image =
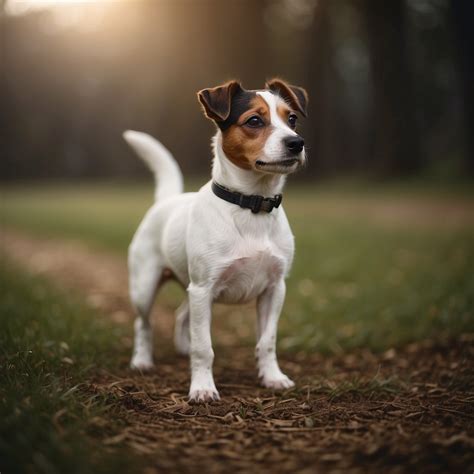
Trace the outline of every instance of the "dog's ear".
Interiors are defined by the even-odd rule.
[[[298,111],[305,117],[307,116],[307,112],[308,96],[306,90],[300,87],[287,84],[286,82],[277,78],[269,80],[265,83],[266,88],[276,93],[291,105],[293,109]]]
[[[220,122],[225,121],[229,116],[231,109],[231,104],[233,96],[238,92],[242,90],[241,84],[237,81],[233,80],[219,86],[202,90],[197,93],[198,99],[202,106],[207,117],[215,121]]]

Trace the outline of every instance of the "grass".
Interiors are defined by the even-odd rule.
[[[474,275],[473,222],[465,212],[451,225],[450,217],[461,209],[472,209],[473,197],[464,186],[460,192],[449,189],[440,194],[432,187],[386,185],[368,188],[352,182],[333,185],[323,185],[316,190],[306,187],[294,187],[285,195],[285,205],[297,242],[296,258],[288,283],[288,292],[280,329],[280,347],[289,350],[316,351],[338,353],[360,346],[381,350],[427,337],[474,331]],[[102,440],[120,430],[123,422],[114,417],[113,396],[89,396],[81,385],[103,367],[113,372],[129,359],[128,350],[123,342],[125,327],[115,325],[82,304],[77,295],[64,294],[43,280],[26,274],[5,260],[0,267],[0,472],[30,473],[137,472],[152,461],[125,448],[104,447]],[[124,257],[129,241],[152,198],[152,185],[95,184],[89,185],[10,186],[4,189],[0,217],[3,224],[35,235],[77,239]],[[362,399],[400,394],[406,390],[406,383],[393,376],[385,378],[377,374],[371,379],[358,376],[337,382],[327,378],[315,378],[310,381],[310,392],[328,396],[332,404],[347,396]],[[160,300],[174,306],[183,295],[172,286]],[[239,317],[231,317],[226,324],[238,331]],[[247,419],[248,409],[243,403],[238,409],[240,418]],[[309,416],[304,422],[309,429],[315,423]]]
[[[99,366],[113,369],[117,359],[122,329],[106,323],[88,308],[70,296],[66,297],[40,279],[26,275],[6,262],[2,262],[0,274],[1,299],[0,310],[1,329],[0,334],[0,447],[0,471],[6,473],[55,473],[114,472],[119,468],[125,472],[134,472],[141,464],[126,450],[115,452],[107,451],[94,440],[94,420],[100,420],[109,407],[104,399],[88,397],[79,385]],[[109,420],[106,428],[100,428],[102,433],[113,428],[114,422]]]
[[[322,229],[298,223],[294,226],[296,234],[302,236],[298,241],[298,253],[289,286],[289,297],[286,303],[286,317],[283,328],[288,335],[295,326],[294,335],[283,339],[282,344],[287,347],[302,346],[308,349],[324,348],[336,352],[362,346],[367,346],[379,350],[443,332],[457,333],[473,329],[474,288],[472,236],[471,231],[445,232],[415,232],[404,229],[390,230],[362,226],[356,227],[340,221]]]
[[[474,275],[473,220],[469,216],[474,200],[464,185],[460,191],[451,187],[440,191],[437,187],[412,184],[367,186],[351,183],[339,183],[335,185],[322,185],[313,189],[307,185],[290,187],[285,196],[285,205],[296,239],[296,257],[288,284],[288,292],[281,325],[280,347],[291,350],[338,352],[361,346],[382,350],[421,338],[474,330]],[[98,184],[89,185],[17,186],[5,189],[1,218],[5,224],[36,234],[79,239],[106,250],[125,256],[127,246],[141,218],[152,200],[152,184]],[[162,295],[161,301],[175,306],[182,294],[175,288]]]

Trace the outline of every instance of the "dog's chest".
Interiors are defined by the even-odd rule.
[[[264,290],[280,278],[283,274],[285,270],[285,259],[277,247],[270,242],[265,245],[255,246],[242,246],[236,250],[234,257],[230,258],[221,272],[214,288],[215,301],[223,303],[244,303],[252,300],[259,296]]]

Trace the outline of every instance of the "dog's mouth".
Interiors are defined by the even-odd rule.
[[[261,160],[257,160],[256,163],[259,166],[265,167],[266,166],[277,166],[290,167],[294,165],[296,163],[300,161],[299,159],[295,158],[289,158],[291,159],[286,159],[278,161],[270,162],[266,162]]]
[[[289,158],[283,160],[268,162],[262,160],[258,160],[254,163],[258,169],[265,170],[273,172],[277,172],[286,173],[293,171],[294,166],[301,163],[301,160],[297,158]]]

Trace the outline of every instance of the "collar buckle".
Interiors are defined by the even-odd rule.
[[[260,212],[262,203],[264,199],[263,196],[259,195],[251,195],[250,198],[249,202],[252,213],[256,213]]]
[[[274,196],[274,204],[273,204],[275,208],[277,208],[281,205],[282,199],[282,194],[278,194]]]

